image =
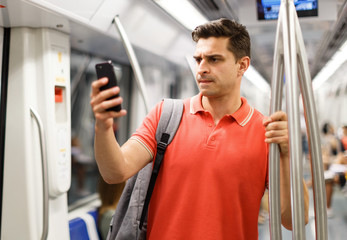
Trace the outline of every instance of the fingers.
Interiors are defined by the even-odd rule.
[[[111,98],[120,93],[120,88],[118,87],[114,87],[106,90],[100,91],[100,87],[101,87],[107,84],[108,80],[107,78],[102,78],[97,80],[92,83],[92,89],[90,97],[91,97],[90,104],[94,113],[96,119],[101,120],[106,120],[109,118],[117,118],[126,115],[126,110],[122,110],[119,112],[109,111],[105,111],[108,109],[115,106],[119,105],[123,102],[123,98],[119,96],[120,97]]]
[[[266,131],[265,135],[267,139],[268,138],[276,138],[287,137],[287,133],[288,133],[287,129],[283,129],[281,130],[277,129],[275,130],[270,130]]]
[[[112,111],[96,112],[95,114],[95,118],[98,120],[106,120],[110,118],[118,118],[126,115],[127,113],[128,112],[124,109],[122,109],[122,110],[118,112]]]
[[[280,145],[280,149],[282,153],[287,153],[288,149],[288,126],[286,113],[282,112],[283,111],[279,111],[274,113],[269,117],[268,117],[263,120],[263,124],[265,128],[266,131],[265,136],[265,142],[268,143],[276,143]]]
[[[281,113],[279,114],[275,113],[268,118],[264,119],[263,123],[265,127],[266,133],[265,132],[266,142],[273,143],[279,143],[283,140],[287,141],[288,137],[288,125],[286,120],[286,116]]]
[[[90,96],[92,101],[98,102],[109,98],[119,93],[120,92],[120,88],[118,87],[114,87],[106,90],[100,91],[100,87],[101,87],[107,84],[108,80],[107,78],[102,78],[98,80],[97,80],[92,83],[92,91]]]
[[[284,143],[288,141],[288,134],[287,130],[277,130],[275,131],[267,131],[265,134],[265,138],[266,136],[265,142],[270,143]]]
[[[287,116],[285,112],[281,111],[278,111],[274,113],[269,117],[274,121],[287,121]]]
[[[108,80],[107,78],[102,78],[100,79],[99,79],[93,82],[92,84],[92,88],[91,97],[97,95],[100,91],[100,87],[101,87],[107,84]]]
[[[266,127],[269,123],[277,121],[287,121],[287,117],[286,113],[282,111],[280,111],[273,113],[270,117],[266,117],[263,121],[263,125]]]
[[[123,98],[122,97],[118,97],[109,99],[109,98],[114,96],[115,94],[115,92],[119,93],[119,91],[112,91],[107,90],[100,92],[97,96],[91,99],[91,103],[90,103],[93,109],[94,113],[102,112],[105,111],[110,108],[121,104],[123,102]],[[120,89],[117,86],[118,90]]]
[[[287,117],[285,113],[281,111],[279,111],[274,113],[269,117],[268,117],[263,120],[263,124],[265,127],[266,132],[265,136],[268,138],[279,137],[288,135],[288,130]]]

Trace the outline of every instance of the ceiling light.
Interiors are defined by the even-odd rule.
[[[316,76],[313,80],[312,85],[313,85],[313,89],[316,90],[334,74],[339,68],[343,63],[347,61],[347,41],[345,41],[345,42],[324,67],[321,70]]]
[[[190,30],[194,30],[196,26],[203,24],[207,22],[207,20],[189,1],[185,0],[154,0],[154,2],[158,4],[160,6],[173,17],[183,25]]]

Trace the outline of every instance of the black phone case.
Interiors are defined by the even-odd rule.
[[[99,79],[105,77],[106,77],[109,79],[108,83],[100,88],[101,91],[104,90],[117,86],[117,81],[113,66],[111,61],[107,61],[109,62],[100,63],[95,65],[97,77]],[[121,105],[117,105],[117,106],[107,109],[107,111],[114,111],[118,112],[122,109]],[[107,100],[119,97],[119,94],[116,95],[111,97],[107,99]]]

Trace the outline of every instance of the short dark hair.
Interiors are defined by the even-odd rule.
[[[328,134],[331,127],[332,126],[328,123],[324,123],[323,128],[322,126],[322,131],[324,134]]]
[[[192,33],[192,38],[196,43],[201,38],[206,39],[210,37],[225,37],[229,38],[228,50],[232,52],[237,60],[238,60],[245,56],[251,57],[250,52],[251,45],[250,41],[250,37],[248,32],[245,26],[233,20],[231,20],[224,18],[220,18],[222,19],[215,20],[196,27]]]

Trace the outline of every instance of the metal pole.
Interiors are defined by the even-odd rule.
[[[271,239],[282,240],[281,223],[281,215],[280,190],[280,165],[279,148],[277,144],[270,144],[269,155],[269,199],[270,221],[270,233]],[[281,109],[282,103],[283,79],[283,43],[281,31],[282,17],[281,11],[283,11],[283,5],[281,5],[278,20],[276,36],[274,57],[273,72],[271,88],[271,93],[270,114],[271,114]]]
[[[143,98],[144,103],[146,111],[147,114],[149,111],[148,97],[147,95],[144,78],[143,77],[142,72],[140,67],[133,49],[131,44],[127,37],[126,33],[121,23],[118,14],[117,17],[116,15],[113,22],[114,22],[120,35],[127,53],[129,59],[133,70],[135,74],[135,76],[139,90]]]
[[[297,67],[296,42],[294,24],[295,8],[292,0],[287,0],[286,3],[287,10],[286,15],[287,22],[283,26],[284,51],[289,54],[285,54],[286,80],[287,110],[288,122],[289,140],[290,152],[291,188],[292,216],[293,239],[304,240],[305,238],[305,230],[304,228],[305,224],[304,207],[303,186],[302,181],[303,177],[302,170],[302,153],[300,125],[299,92],[299,88],[297,82]]]
[[[323,164],[321,151],[321,147],[319,131],[313,94],[311,79],[303,40],[298,18],[295,22],[298,48],[299,81],[302,95],[307,129],[309,145],[311,168],[314,196],[315,220],[316,240],[324,240],[328,239],[327,224],[326,200],[325,187]]]
[[[300,27],[294,5],[293,0],[282,0],[281,3],[276,38],[274,60],[274,69],[272,87],[271,113],[280,109],[280,101],[279,96],[282,92],[280,85],[283,75],[283,62],[286,79],[286,96],[288,123],[290,156],[291,186],[292,222],[293,228],[293,239],[301,240],[305,240],[304,207],[303,186],[301,137],[300,128],[299,89],[297,82],[298,75],[304,104],[306,125],[308,126],[308,131],[310,150],[311,167],[315,201],[316,233],[316,239],[323,240],[327,239],[327,229],[326,200],[320,142],[318,127],[310,77],[305,49]],[[278,227],[280,220],[279,211],[280,213],[279,198],[280,191],[275,183],[279,181],[278,149],[271,143],[269,157],[269,180],[270,226],[271,239],[281,239],[281,234]],[[280,54],[282,50],[283,55]]]

